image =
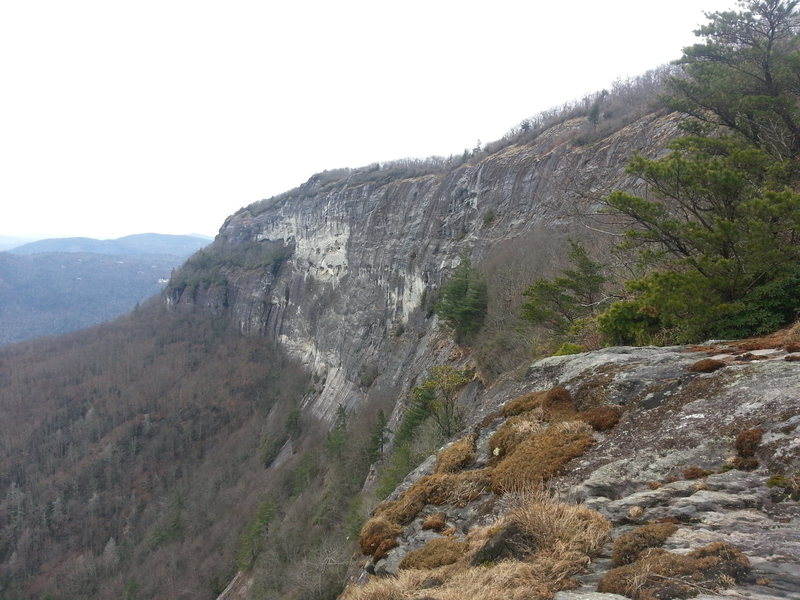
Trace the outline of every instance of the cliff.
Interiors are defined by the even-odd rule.
[[[426,301],[467,251],[477,263],[498,246],[525,239],[529,245],[519,250],[541,275],[551,269],[555,238],[562,244],[567,236],[591,240],[599,235],[581,224],[597,211],[601,199],[614,188],[632,188],[637,184],[624,170],[633,151],[654,156],[676,132],[677,124],[673,116],[650,114],[591,144],[579,145],[576,140],[587,130],[586,119],[572,119],[547,129],[528,144],[513,144],[452,169],[440,168],[426,174],[407,176],[395,169],[375,167],[339,175],[318,175],[291,192],[247,207],[227,219],[208,253],[220,257],[256,247],[283,247],[288,257],[268,270],[229,264],[217,257],[223,275],[214,281],[173,282],[167,300],[172,306],[203,304],[234,319],[243,333],[271,336],[326,380],[324,387],[308,408],[330,422],[338,404],[352,409],[364,397],[358,377],[366,369],[380,373],[384,383],[405,388],[430,365],[438,339],[429,326]],[[607,245],[607,238],[589,243]]]

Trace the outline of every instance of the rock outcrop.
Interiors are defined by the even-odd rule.
[[[614,348],[536,361],[522,379],[501,381],[491,389],[474,417],[475,460],[460,473],[485,473],[487,481],[478,495],[467,502],[447,502],[440,490],[429,494],[413,516],[397,510],[439,477],[438,485],[456,485],[455,480],[441,480],[435,456],[422,464],[374,514],[401,526],[386,552],[368,564],[366,571],[345,597],[369,598],[370,583],[390,575],[402,575],[396,585],[420,586],[403,573],[405,558],[441,537],[467,543],[462,565],[485,563],[488,569],[511,557],[519,533],[505,524],[512,496],[492,488],[493,476],[506,460],[497,434],[510,426],[524,432],[512,453],[520,453],[526,437],[542,442],[542,428],[580,431],[600,407],[613,407],[622,413],[617,425],[595,427],[592,445],[571,460],[563,461],[556,476],[520,479],[520,488],[545,482],[559,501],[581,506],[602,516],[611,527],[608,542],[566,581],[545,582],[544,593],[557,591],[556,600],[599,600],[619,597],[608,593],[624,573],[614,543],[626,533],[628,545],[645,524],[667,523],[663,538],[634,550],[627,560],[652,561],[661,556],[683,565],[693,557],[718,552],[734,562],[716,564],[714,573],[657,572],[652,565],[638,575],[634,596],[666,581],[674,588],[654,593],[657,598],[682,596],[771,599],[800,597],[800,370],[793,354],[779,345],[748,351],[739,345],[718,343],[701,348],[679,347]],[[458,567],[451,564],[448,571],[431,572],[426,598],[450,598]],[[549,400],[540,393],[546,390],[566,390],[570,408],[550,392]],[[425,526],[433,514],[445,524],[436,530]],[[537,472],[518,468],[517,475]],[[535,552],[524,560],[539,561]],[[475,533],[490,528],[491,536]],[[544,583],[534,580],[531,590]]]

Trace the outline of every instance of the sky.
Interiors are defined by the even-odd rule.
[[[404,158],[451,155],[499,138],[524,119],[680,57],[681,48],[698,40],[691,32],[704,22],[703,12],[732,9],[734,0],[574,0],[567,2],[524,0],[407,0],[401,3],[353,0],[326,1],[176,0],[11,0],[0,5],[0,236],[113,238],[140,232],[216,234],[226,217],[241,207],[300,185],[316,172]]]

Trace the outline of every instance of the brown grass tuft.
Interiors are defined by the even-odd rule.
[[[736,436],[735,445],[738,455],[743,458],[753,457],[762,439],[764,432],[764,430],[760,428],[755,428],[753,429],[743,430]]]
[[[689,480],[700,479],[709,475],[709,471],[696,466],[691,466],[684,469],[682,474],[685,480]]]
[[[400,569],[431,569],[457,562],[467,552],[467,544],[463,541],[448,537],[433,539],[419,549],[411,551],[404,557],[399,566]]]
[[[549,421],[562,420],[574,415],[576,411],[568,390],[562,387],[556,387],[551,389],[522,396],[510,401],[501,409],[503,416],[510,417],[539,408],[544,409],[545,419]]]
[[[491,473],[492,490],[499,494],[520,489],[546,480],[553,476],[570,460],[581,455],[594,443],[589,426],[583,423],[576,427],[570,422],[571,430],[564,424],[553,426],[541,433],[533,435],[521,442],[510,455],[500,460]]]
[[[754,457],[743,457],[737,456],[731,461],[731,465],[736,469],[744,471],[750,471],[754,470],[759,467],[759,461]]]
[[[618,537],[613,544],[612,559],[612,566],[618,567],[635,561],[642,552],[647,549],[661,546],[668,537],[677,531],[677,527],[670,523],[654,523],[637,528]]]
[[[461,470],[470,465],[475,459],[475,438],[472,434],[464,438],[449,445],[440,452],[437,458],[437,462],[436,473],[453,473]]]
[[[590,409],[579,414],[577,418],[588,423],[595,431],[606,431],[614,427],[620,420],[622,413],[622,409],[617,406],[604,405]]]
[[[446,513],[442,512],[438,512],[430,515],[426,518],[422,525],[422,530],[428,530],[441,531],[445,528],[446,524]]]
[[[402,531],[401,527],[383,517],[378,516],[370,519],[365,523],[360,532],[359,542],[362,553],[368,555],[375,555],[379,548],[386,542],[390,540],[393,541]]]
[[[541,407],[533,410],[508,418],[493,435],[490,441],[490,447],[495,457],[504,457],[511,453],[520,442],[534,434],[540,433],[547,427],[543,419],[544,413]]]
[[[727,365],[723,361],[715,359],[706,358],[698,361],[689,367],[689,372],[708,373],[713,372]]]
[[[641,553],[635,562],[612,569],[598,583],[598,592],[623,594],[635,600],[651,600],[657,598],[684,598],[694,596],[701,592],[707,593],[726,588],[733,582],[738,582],[744,579],[750,569],[750,564],[747,558],[735,547],[725,543],[716,542],[693,551],[686,555],[673,554],[658,548],[649,549]]]

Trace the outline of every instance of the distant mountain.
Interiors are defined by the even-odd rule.
[[[61,252],[72,253],[89,253],[109,255],[143,255],[152,254],[156,255],[187,256],[208,244],[212,238],[204,236],[192,235],[173,235],[165,234],[145,233],[131,235],[115,239],[102,240],[91,238],[81,237],[44,239],[28,243],[12,248],[9,252],[16,254],[31,254]]]
[[[0,251],[5,251],[10,249],[15,248],[35,240],[35,237],[29,237],[25,238],[21,237],[0,235]]]
[[[161,291],[174,268],[182,262],[182,257],[152,255],[142,256],[117,256],[66,252],[23,255],[0,252],[0,345],[42,336],[66,333],[112,319],[130,310],[143,300]]]
[[[115,240],[99,240],[88,238],[45,239],[23,245],[7,252],[0,252],[0,345],[42,336],[62,334],[110,320],[134,308],[136,304],[162,290],[173,269],[181,265],[186,258],[207,244],[211,239],[198,236],[150,234],[129,235]]]

